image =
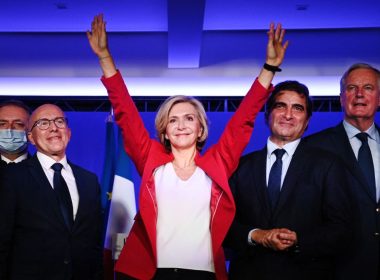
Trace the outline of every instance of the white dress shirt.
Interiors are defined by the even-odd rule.
[[[288,143],[281,148],[282,147],[279,147],[268,138],[267,143],[267,152],[266,173],[266,182],[268,187],[269,174],[272,166],[276,160],[276,156],[273,152],[277,149],[282,149],[286,150],[282,158],[282,166],[281,183],[281,187],[282,189],[283,182],[291,161],[293,155],[301,139],[300,138],[294,141]]]
[[[70,166],[67,162],[66,156],[59,161],[63,166],[61,173],[68,187],[70,194],[72,202],[73,208],[73,219],[75,220],[78,208],[79,202],[79,195],[74,175],[72,170]],[[53,179],[54,175],[54,171],[51,167],[54,163],[58,163],[54,159],[40,152],[37,152],[37,157],[41,165],[46,176],[49,181],[52,188],[54,188]]]

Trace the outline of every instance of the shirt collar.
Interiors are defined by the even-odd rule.
[[[281,148],[279,147],[268,138],[267,143],[267,155],[269,159],[271,155],[276,149],[284,149],[287,155],[291,157],[292,157],[295,151],[301,140],[301,138],[299,138],[293,141],[288,143]]]
[[[357,134],[361,132],[361,131],[354,126],[349,123],[345,120],[343,120],[343,125],[346,131],[348,138],[350,139],[354,138]],[[374,140],[378,143],[380,143],[379,135],[377,132],[377,130],[375,124],[373,123],[370,127],[370,128],[365,131],[369,136],[370,138]]]
[[[24,154],[23,154],[14,160],[12,160],[14,161],[10,160],[2,155],[1,154],[1,159],[7,163],[7,164],[12,163],[18,163],[26,159],[27,159],[27,155],[29,154],[26,153]]]
[[[37,157],[42,166],[45,170],[49,170],[54,163],[58,163],[54,159],[40,152],[37,152]],[[66,169],[68,168],[68,164],[67,160],[66,155],[59,161],[58,162],[62,164],[64,169]]]

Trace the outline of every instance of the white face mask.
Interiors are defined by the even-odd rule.
[[[15,154],[26,149],[27,145],[27,139],[25,131],[9,129],[0,129],[0,151],[3,152],[11,154]]]

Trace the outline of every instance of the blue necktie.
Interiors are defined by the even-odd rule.
[[[375,200],[376,202],[376,185],[374,168],[372,156],[369,145],[368,144],[368,135],[369,134],[361,132],[363,133],[359,133],[355,136],[363,143],[359,149],[358,156],[358,162],[365,177],[367,181],[369,189],[371,195]]]
[[[56,163],[51,166],[51,167],[54,171],[53,184],[54,188],[59,204],[65,223],[70,230],[73,224],[73,208],[70,194],[68,188],[68,187],[61,173],[63,166],[61,163]]]
[[[280,193],[281,186],[282,164],[282,158],[284,154],[286,151],[283,149],[276,149],[273,153],[275,154],[276,158],[276,160],[272,166],[269,175],[268,186],[268,190],[270,201],[271,201],[272,209],[274,209],[277,203]]]

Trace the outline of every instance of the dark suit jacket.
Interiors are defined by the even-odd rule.
[[[5,168],[7,164],[6,162],[0,159],[0,169]]]
[[[347,168],[349,181],[351,190],[355,199],[354,217],[353,221],[354,233],[354,241],[349,247],[350,251],[346,256],[339,261],[337,269],[337,279],[361,279],[370,280],[379,279],[380,267],[379,259],[380,247],[380,204],[371,198],[367,184],[358,164],[345,130],[342,123],[334,127],[330,128],[305,138],[309,144],[325,149],[339,156],[342,160]]]
[[[34,280],[63,280],[70,279],[75,280],[100,279],[102,259],[101,232],[102,223],[100,201],[100,189],[96,175],[70,163],[76,182],[79,194],[79,208],[71,231],[66,227],[56,199],[55,193],[48,180],[36,156],[34,157],[12,166],[2,175],[0,191],[0,279]]]
[[[8,165],[5,160],[0,159],[0,179],[1,177],[3,172],[6,172],[6,170],[8,166]],[[29,152],[27,155],[27,158],[30,158]],[[1,180],[0,182],[1,184]]]
[[[350,202],[345,189],[346,184],[341,163],[329,154],[318,149],[309,148],[301,141],[294,154],[283,183],[277,207],[272,211],[267,191],[266,180],[266,160],[267,152],[266,148],[243,157],[237,170],[230,181],[236,204],[236,216],[225,243],[229,247],[233,249],[234,253],[230,263],[230,279],[280,279],[284,280],[289,279],[331,279],[334,262],[334,256],[348,246],[351,235],[349,223],[350,219]],[[284,228],[296,231],[299,245],[289,250],[280,252],[265,248],[260,245],[248,245],[248,235],[249,231],[256,228],[265,229]]]

